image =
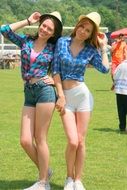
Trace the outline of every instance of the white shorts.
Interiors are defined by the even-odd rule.
[[[66,99],[66,102],[65,109],[68,110],[75,112],[76,112],[92,111],[93,110],[93,106],[94,100],[93,102],[93,97],[86,85],[85,85],[83,81],[82,83],[77,86],[73,88],[68,90],[64,90],[64,94]]]

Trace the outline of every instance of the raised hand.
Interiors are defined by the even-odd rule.
[[[98,38],[98,42],[99,42],[101,48],[103,48],[107,46],[108,40],[105,33],[99,33],[97,37]]]
[[[31,25],[32,24],[37,23],[40,19],[41,13],[39,12],[35,12],[31,14],[28,18],[28,19]]]

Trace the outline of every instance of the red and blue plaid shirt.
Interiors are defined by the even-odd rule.
[[[7,26],[2,26],[1,29],[0,29],[5,38],[9,39],[12,43],[16,44],[21,50],[21,71],[23,80],[27,80],[26,81],[34,77],[35,78],[40,78],[46,76],[48,71],[49,66],[51,63],[53,59],[54,49],[54,45],[49,43],[47,43],[47,45],[40,53],[32,64],[30,64],[30,59],[31,49],[33,48],[33,44],[34,42],[29,36],[25,35],[20,35],[13,32],[9,26],[10,25],[5,25]]]

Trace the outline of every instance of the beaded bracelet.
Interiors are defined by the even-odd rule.
[[[30,20],[27,18],[28,25],[30,26],[31,24]]]

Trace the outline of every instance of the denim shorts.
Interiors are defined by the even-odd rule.
[[[56,100],[56,95],[55,88],[51,85],[47,85],[47,84],[42,81],[44,80],[41,80],[37,82],[33,84],[32,84],[28,82],[27,81],[24,85],[24,98],[25,96],[24,106],[36,107],[36,104],[39,103],[54,102],[55,104]]]

